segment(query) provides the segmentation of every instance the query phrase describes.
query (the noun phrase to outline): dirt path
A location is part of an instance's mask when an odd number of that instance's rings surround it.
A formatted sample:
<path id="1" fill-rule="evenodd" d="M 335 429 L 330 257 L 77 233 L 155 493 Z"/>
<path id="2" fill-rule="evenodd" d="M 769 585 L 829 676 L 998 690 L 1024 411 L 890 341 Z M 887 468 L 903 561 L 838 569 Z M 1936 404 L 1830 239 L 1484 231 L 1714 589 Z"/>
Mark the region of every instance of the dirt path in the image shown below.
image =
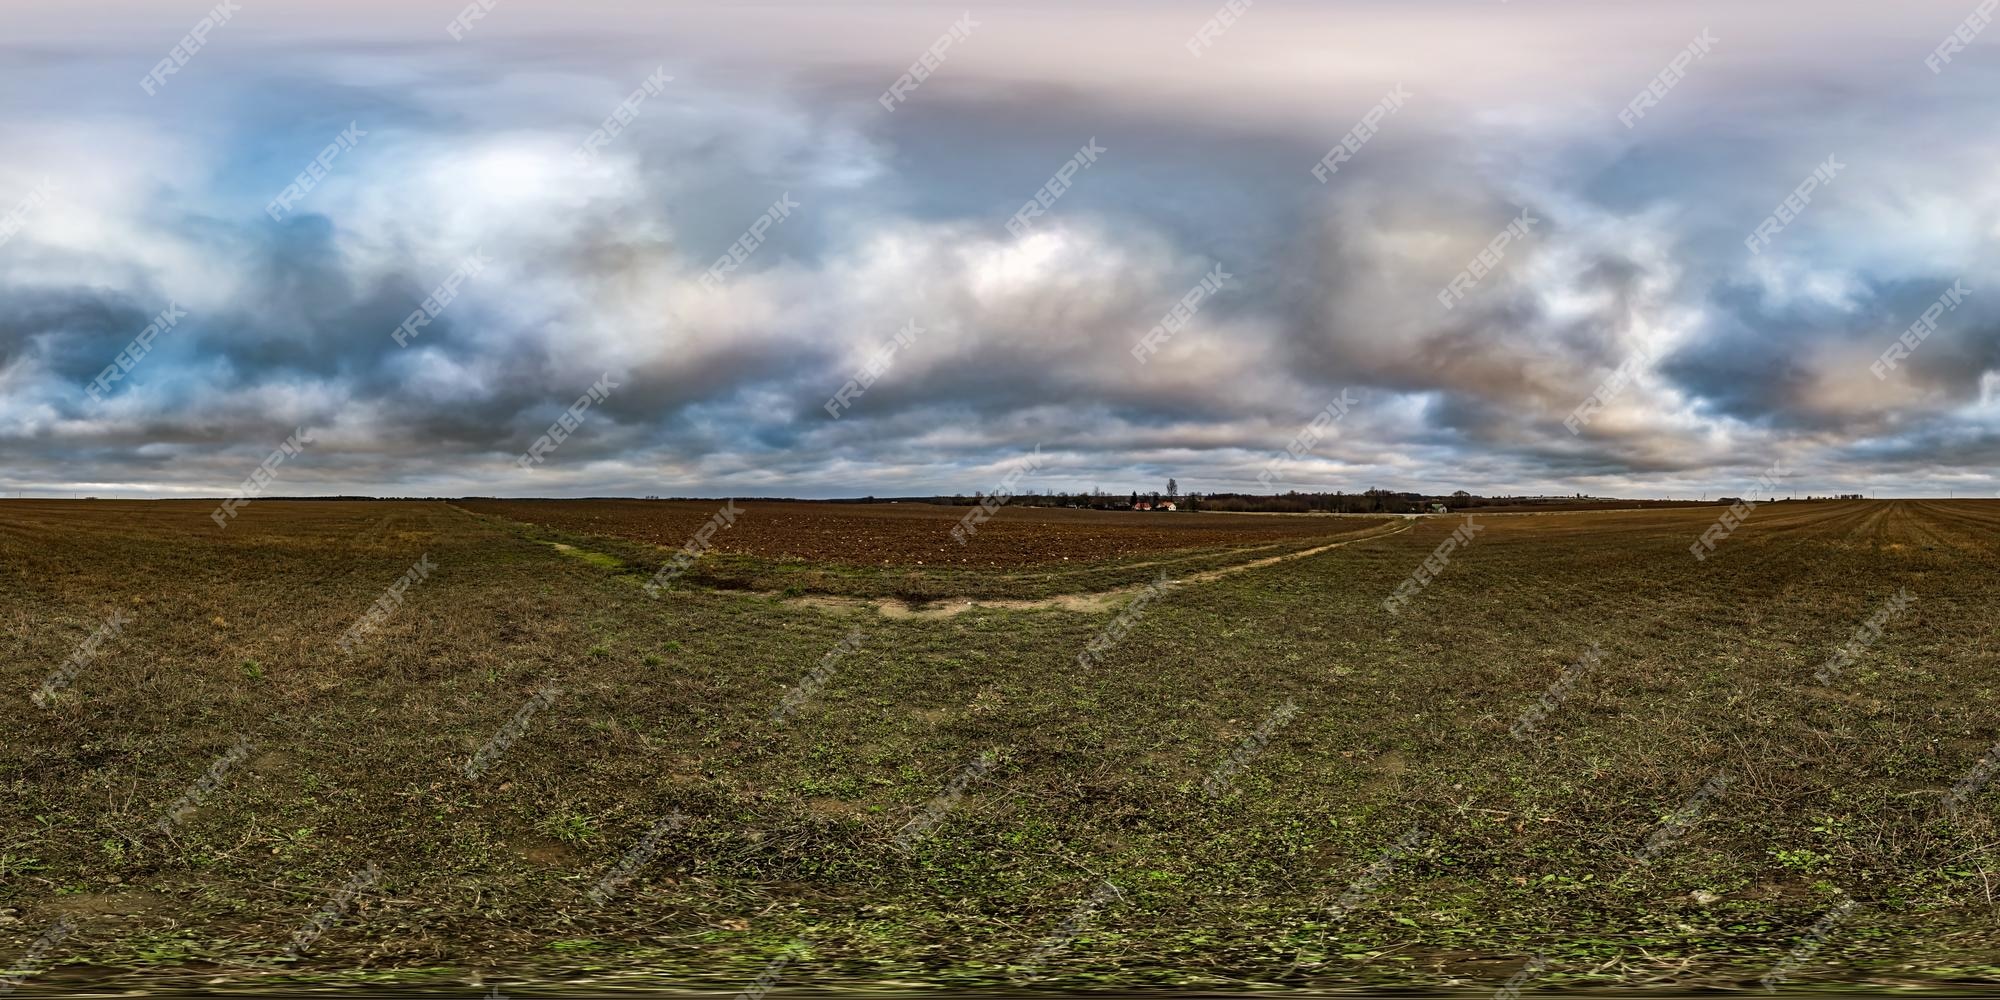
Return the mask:
<path id="1" fill-rule="evenodd" d="M 1166 579 L 1165 574 L 1153 584 L 1138 584 L 1097 592 L 1060 595 L 1037 599 L 971 598 L 915 603 L 893 598 L 858 598 L 809 595 L 783 599 L 788 603 L 840 612 L 874 610 L 884 617 L 895 619 L 934 619 L 951 617 L 976 609 L 999 610 L 1055 610 L 1089 614 L 1107 613 L 1127 599 L 1154 586 L 1174 587 L 1211 582 L 1228 576 L 1289 561 L 1306 558 L 1361 541 L 1381 538 L 1411 530 L 1416 519 L 1407 519 L 1377 531 L 1306 549 L 1194 573 L 1179 579 Z"/>
<path id="2" fill-rule="evenodd" d="M 1164 569 L 1155 583 L 1129 585 L 1108 590 L 1066 594 L 1034 599 L 970 598 L 917 602 L 896 598 L 877 598 L 830 595 L 787 595 L 774 591 L 746 591 L 742 592 L 791 605 L 838 613 L 874 612 L 891 619 L 935 619 L 952 617 L 976 609 L 999 610 L 1054 610 L 1085 614 L 1105 613 L 1152 586 L 1176 587 L 1210 582 L 1239 573 L 1313 556 L 1357 542 L 1387 537 L 1409 531 L 1422 518 L 1410 516 L 1377 530 L 1302 550 L 1264 557 L 1190 574 L 1178 579 L 1169 579 Z M 612 555 L 558 542 L 540 541 L 561 554 L 606 569 L 635 568 Z M 1175 560 L 1160 560 L 1155 564 L 1169 564 Z M 1270 546 L 1255 546 L 1253 552 Z M 628 577 L 636 582 L 644 577 Z"/>

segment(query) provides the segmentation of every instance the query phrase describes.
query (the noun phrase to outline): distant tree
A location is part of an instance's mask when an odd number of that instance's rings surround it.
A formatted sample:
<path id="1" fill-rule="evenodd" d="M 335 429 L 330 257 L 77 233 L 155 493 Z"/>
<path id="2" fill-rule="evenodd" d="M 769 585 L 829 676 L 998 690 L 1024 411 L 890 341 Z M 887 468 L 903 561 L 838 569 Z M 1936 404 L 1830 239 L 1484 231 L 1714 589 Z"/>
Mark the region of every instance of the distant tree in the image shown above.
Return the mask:
<path id="1" fill-rule="evenodd" d="M 1170 500 L 1177 498 L 1179 493 L 1176 479 L 1170 478 L 1167 485 L 1167 495 Z"/>
<path id="2" fill-rule="evenodd" d="M 1139 495 L 1136 490 L 1131 493 L 1129 505 L 1136 507 L 1139 501 Z"/>

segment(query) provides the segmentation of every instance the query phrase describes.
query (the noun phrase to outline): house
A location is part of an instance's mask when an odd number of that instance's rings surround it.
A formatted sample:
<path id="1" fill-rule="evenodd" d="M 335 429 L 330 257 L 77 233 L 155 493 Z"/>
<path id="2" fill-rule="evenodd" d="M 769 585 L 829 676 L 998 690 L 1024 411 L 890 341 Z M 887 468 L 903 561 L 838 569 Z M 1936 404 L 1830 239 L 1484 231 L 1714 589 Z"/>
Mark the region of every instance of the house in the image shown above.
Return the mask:
<path id="1" fill-rule="evenodd" d="M 1132 504 L 1132 509 L 1136 511 L 1148 511 L 1152 510 L 1152 506 L 1150 502 L 1144 501 L 1140 501 Z"/>
<path id="2" fill-rule="evenodd" d="M 1156 509 L 1162 511 L 1176 511 L 1177 507 L 1175 503 L 1171 501 L 1167 501 L 1159 504 Z"/>

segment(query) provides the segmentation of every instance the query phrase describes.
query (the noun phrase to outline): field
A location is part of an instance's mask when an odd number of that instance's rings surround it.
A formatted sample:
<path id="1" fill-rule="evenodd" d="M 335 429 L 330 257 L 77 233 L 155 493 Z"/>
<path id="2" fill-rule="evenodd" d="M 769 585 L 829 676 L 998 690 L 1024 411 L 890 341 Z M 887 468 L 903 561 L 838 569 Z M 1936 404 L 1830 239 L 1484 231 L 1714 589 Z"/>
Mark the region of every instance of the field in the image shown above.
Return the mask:
<path id="1" fill-rule="evenodd" d="M 1113 512 L 1060 508 L 999 508 L 960 542 L 951 533 L 976 508 L 915 503 L 843 504 L 748 501 L 733 505 L 729 526 L 712 532 L 711 553 L 685 581 L 707 587 L 932 600 L 953 597 L 1027 598 L 1103 590 L 1149 580 L 1163 570 L 1186 572 L 1240 563 L 1248 554 L 1279 555 L 1382 529 L 1388 522 L 1381 518 L 1254 517 L 1232 514 Z M 466 500 L 456 504 L 468 511 L 531 527 L 530 536 L 588 552 L 602 552 L 651 573 L 666 551 L 680 549 L 724 507 L 720 502 L 604 500 Z"/>
<path id="2" fill-rule="evenodd" d="M 1700 562 L 1688 552 L 1722 508 L 1480 516 L 1396 615 L 1382 605 L 1466 521 L 1005 512 L 942 569 L 927 561 L 962 510 L 797 510 L 747 511 L 697 568 L 655 599 L 639 587 L 714 507 L 612 502 L 258 502 L 219 532 L 201 503 L 0 501 L 0 811 L 0 965 L 33 972 L 19 989 L 408 982 L 477 990 L 526 980 L 746 988 L 763 976 L 782 985 L 1139 986 L 1752 986 L 1777 968 L 1797 987 L 1835 979 L 1934 986 L 1999 980 L 1993 770 L 2000 503 L 1896 501 L 1764 504 Z M 41 708 L 28 697 L 69 660 L 71 679 Z M 951 615 L 891 615 L 948 597 Z M 91 656 L 71 657 L 112 620 Z"/>
<path id="3" fill-rule="evenodd" d="M 1248 518 L 1231 514 L 1109 512 L 1077 509 L 1002 507 L 976 529 L 977 546 L 955 542 L 950 531 L 976 508 L 919 503 L 853 504 L 743 501 L 740 522 L 716 538 L 715 550 L 773 559 L 909 566 L 928 563 L 991 567 L 1036 565 L 1073 560 L 1112 559 L 1203 547 L 1247 545 L 1317 537 L 1329 531 L 1325 522 L 1302 518 Z M 459 503 L 466 509 L 565 530 L 615 536 L 666 547 L 678 547 L 719 509 L 720 504 L 703 502 L 607 500 L 583 501 L 476 500 Z"/>

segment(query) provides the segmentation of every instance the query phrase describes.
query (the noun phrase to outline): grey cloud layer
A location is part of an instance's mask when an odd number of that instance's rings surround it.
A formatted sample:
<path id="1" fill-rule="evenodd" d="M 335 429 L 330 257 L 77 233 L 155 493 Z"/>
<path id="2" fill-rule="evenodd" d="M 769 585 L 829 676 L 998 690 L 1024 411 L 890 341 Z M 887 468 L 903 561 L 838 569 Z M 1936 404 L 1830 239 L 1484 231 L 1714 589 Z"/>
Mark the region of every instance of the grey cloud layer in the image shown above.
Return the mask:
<path id="1" fill-rule="evenodd" d="M 1174 475 L 1193 490 L 1248 488 L 1266 461 L 1345 387 L 1363 400 L 1309 458 L 1283 465 L 1286 485 L 1624 493 L 1732 492 L 1777 457 L 1798 469 L 1801 491 L 1987 489 L 2000 439 L 2000 292 L 1988 295 L 2000 199 L 1990 182 L 2000 58 L 1983 46 L 1935 76 L 1921 57 L 1964 13 L 1946 4 L 1787 27 L 1785 10 L 1690 6 L 1668 26 L 1602 12 L 1452 8 L 1461 25 L 1358 4 L 1341 18 L 1277 2 L 1259 6 L 1199 61 L 1180 48 L 1203 8 L 1099 9 L 1054 38 L 1049 7 L 980 13 L 981 29 L 893 114 L 873 99 L 958 12 L 923 6 L 865 13 L 912 47 L 795 13 L 833 43 L 809 54 L 750 34 L 730 15 L 643 27 L 579 17 L 576 31 L 536 44 L 501 17 L 457 45 L 389 15 L 362 25 L 403 45 L 310 46 L 266 21 L 149 100 L 123 80 L 143 46 L 7 62 L 8 90 L 66 94 L 56 107 L 0 104 L 25 153 L 0 166 L 0 212 L 50 174 L 62 189 L 0 252 L 0 489 L 211 494 L 231 488 L 295 426 L 313 427 L 319 441 L 285 469 L 277 492 L 853 494 L 971 490 L 1037 444 L 1052 458 L 1038 486 L 1125 488 Z M 1415 96 L 1327 185 L 1308 170 L 1401 73 Z M 1723 41 L 1633 130 L 1615 112 L 1704 24 Z M 1851 166 L 1759 255 L 1741 241 L 1817 163 L 1838 152 Z M 190 312 L 101 404 L 81 389 L 170 300 Z M 1962 279 L 1974 293 L 1888 380 L 1868 365 L 1945 288 Z M 539 469 L 523 473 L 511 461 L 601 374 L 620 386 Z M 1003 223 L 1091 137 L 1108 150 L 1023 238 Z M 1147 365 L 1131 345 L 1217 264 L 1234 276 Z M 351 120 L 368 134 L 279 222 L 262 209 Z M 787 193 L 801 205 L 718 290 L 700 278 L 767 206 Z M 589 165 L 571 152 L 660 64 L 676 76 Z M 493 259 L 407 348 L 388 334 L 473 252 Z M 820 406 L 912 319 L 923 331 L 837 422 Z M 1436 295 L 1524 211 L 1536 222 L 1449 311 Z M 1651 360 L 1579 435 L 1562 421 L 1615 368 L 1638 353 Z M 1377 55 L 1324 69 L 1311 42 L 1395 30 Z M 1616 50 L 1565 71 L 1538 53 Z M 1050 63 L 1051 52 L 1095 51 L 1096 63 Z M 1287 66 L 1305 87 L 1272 86 Z"/>

